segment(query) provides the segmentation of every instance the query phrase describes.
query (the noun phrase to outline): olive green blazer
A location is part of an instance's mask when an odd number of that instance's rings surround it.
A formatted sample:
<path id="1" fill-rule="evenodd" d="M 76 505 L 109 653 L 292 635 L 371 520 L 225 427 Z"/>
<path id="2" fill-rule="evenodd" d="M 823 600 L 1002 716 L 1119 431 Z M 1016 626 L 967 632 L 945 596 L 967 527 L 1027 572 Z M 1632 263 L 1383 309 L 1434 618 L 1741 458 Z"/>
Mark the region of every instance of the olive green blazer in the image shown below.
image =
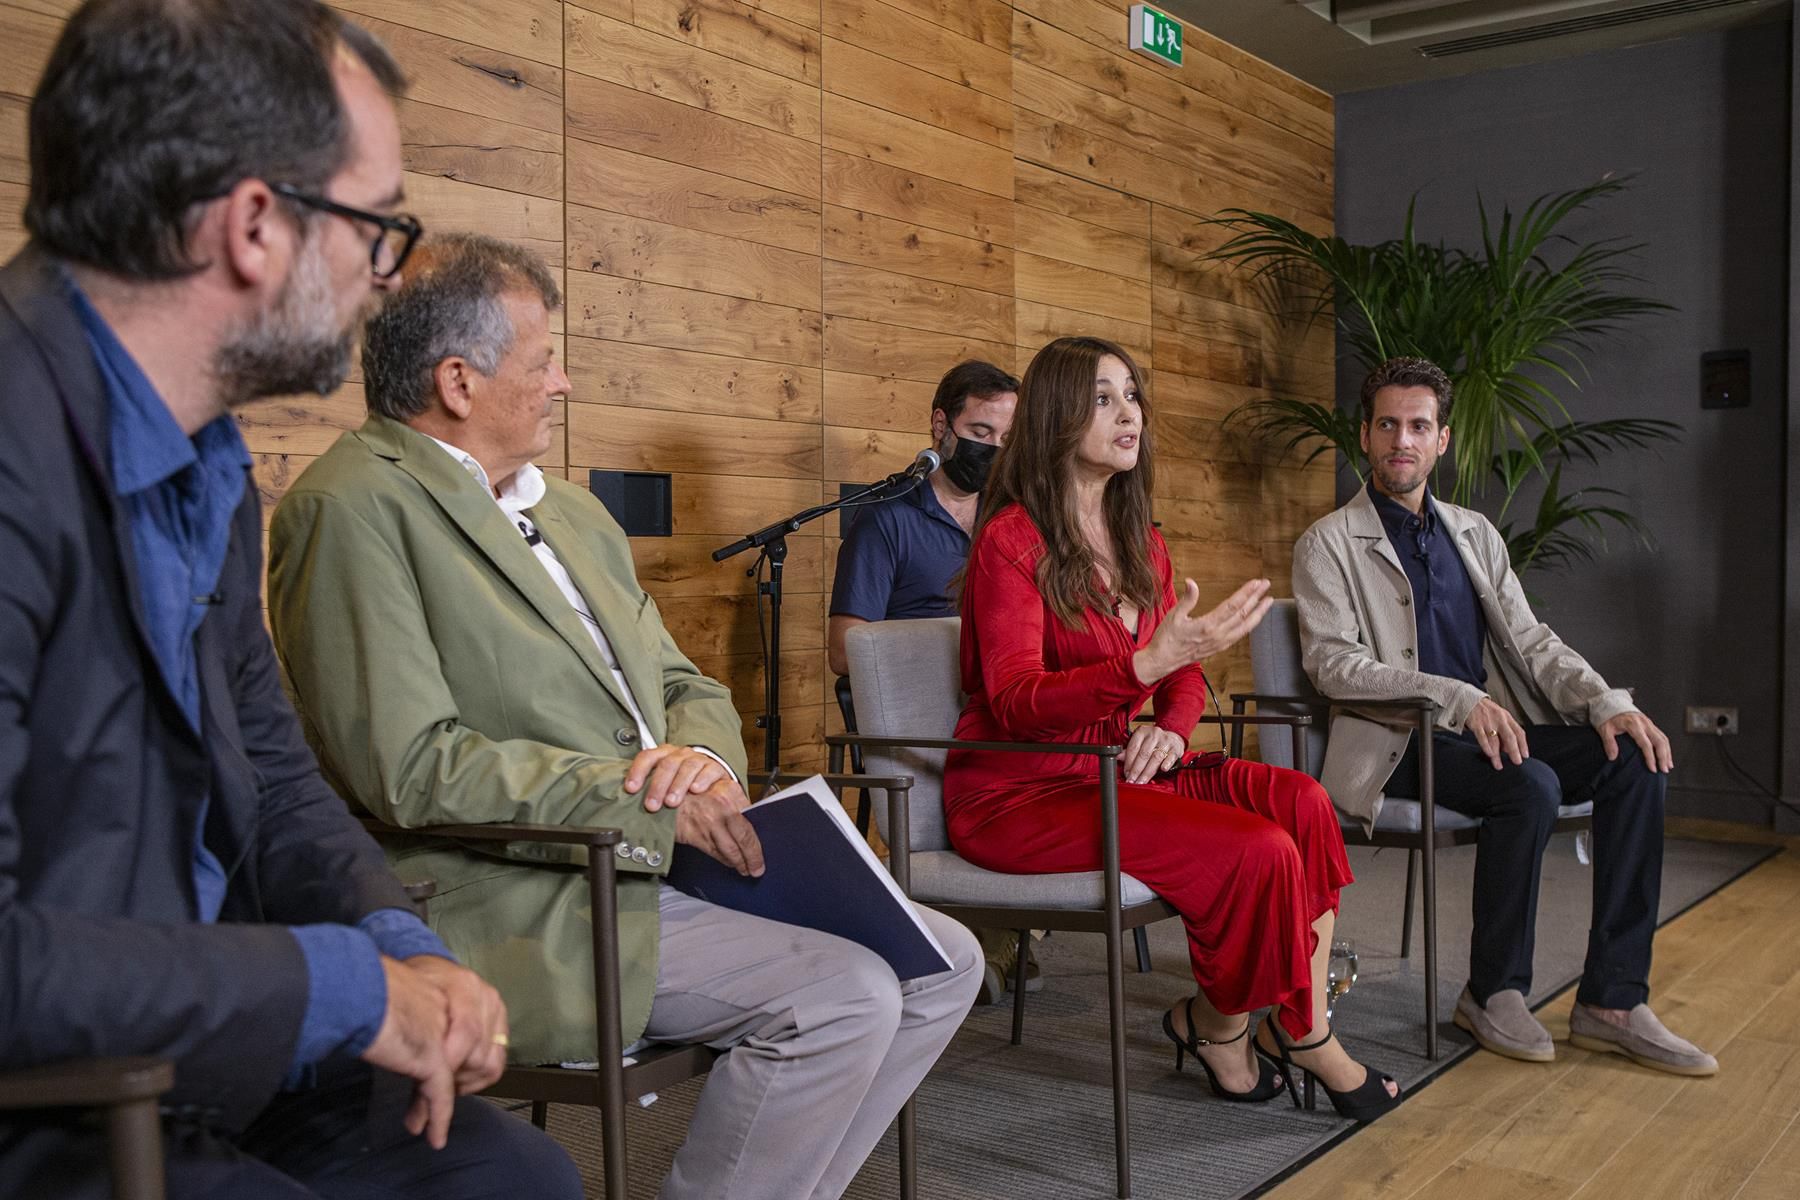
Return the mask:
<path id="1" fill-rule="evenodd" d="M 309 738 L 332 785 L 381 819 L 400 826 L 504 821 L 617 827 L 627 840 L 618 862 L 622 1035 L 627 1045 L 642 1036 L 659 964 L 658 882 L 673 855 L 674 813 L 648 813 L 621 789 L 626 768 L 638 750 L 636 726 L 608 667 L 579 617 L 504 512 L 467 470 L 430 439 L 397 422 L 373 415 L 307 469 L 276 508 L 270 535 L 269 612 L 274 640 Z M 581 849 L 510 844 L 501 856 L 423 837 L 389 853 L 403 878 L 436 880 L 429 922 L 464 963 L 495 984 L 508 1003 L 514 1063 L 592 1060 L 596 1047 L 589 908 Z M 673 643 L 654 602 L 638 585 L 626 537 L 604 508 L 584 490 L 549 477 L 547 494 L 530 515 L 596 615 L 657 742 L 709 747 L 746 778 L 740 721 L 725 686 L 701 674 Z"/>

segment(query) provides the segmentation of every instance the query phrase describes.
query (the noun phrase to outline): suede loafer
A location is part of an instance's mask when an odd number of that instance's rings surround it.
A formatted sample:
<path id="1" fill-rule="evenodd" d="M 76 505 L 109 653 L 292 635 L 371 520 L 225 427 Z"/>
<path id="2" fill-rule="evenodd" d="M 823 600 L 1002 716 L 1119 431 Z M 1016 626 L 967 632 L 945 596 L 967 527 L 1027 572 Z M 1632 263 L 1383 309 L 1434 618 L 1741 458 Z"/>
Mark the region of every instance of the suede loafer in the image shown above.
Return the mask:
<path id="1" fill-rule="evenodd" d="M 1666 1029 L 1646 1003 L 1631 1008 L 1625 1027 L 1615 1025 L 1591 1014 L 1585 1005 L 1576 1003 L 1570 1014 L 1570 1043 L 1583 1049 L 1603 1053 L 1621 1053 L 1642 1066 L 1684 1076 L 1711 1076 L 1718 1072 L 1718 1063 L 1714 1057 Z"/>
<path id="2" fill-rule="evenodd" d="M 1521 991 L 1510 989 L 1495 993 L 1484 1006 L 1475 1002 L 1470 991 L 1466 986 L 1457 1002 L 1453 1019 L 1454 1024 L 1472 1035 L 1479 1045 L 1491 1052 L 1522 1061 L 1549 1062 L 1555 1059 L 1554 1043 L 1549 1032 L 1531 1013 Z"/>

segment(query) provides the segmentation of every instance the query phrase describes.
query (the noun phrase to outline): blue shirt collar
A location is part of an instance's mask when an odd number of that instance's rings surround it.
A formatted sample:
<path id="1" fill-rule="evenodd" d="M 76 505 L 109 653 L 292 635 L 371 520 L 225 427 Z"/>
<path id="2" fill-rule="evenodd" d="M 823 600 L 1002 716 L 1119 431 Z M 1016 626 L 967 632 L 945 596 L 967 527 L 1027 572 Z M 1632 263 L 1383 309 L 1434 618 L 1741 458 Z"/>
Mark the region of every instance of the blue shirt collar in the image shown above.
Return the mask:
<path id="1" fill-rule="evenodd" d="M 906 500 L 934 519 L 950 525 L 966 537 L 967 533 L 951 514 L 944 508 L 939 500 L 928 476 L 901 497 Z"/>
<path id="2" fill-rule="evenodd" d="M 1367 485 L 1368 493 L 1386 527 L 1390 529 L 1406 529 L 1407 523 L 1417 519 L 1421 521 L 1427 535 L 1435 534 L 1438 527 L 1438 517 L 1435 504 L 1429 490 L 1429 485 L 1425 485 L 1425 499 L 1417 517 L 1404 505 L 1380 492 L 1371 479 Z"/>
<path id="3" fill-rule="evenodd" d="M 76 283 L 65 276 L 74 305 L 96 355 L 97 364 L 113 408 L 109 416 L 111 436 L 110 463 L 115 491 L 122 497 L 151 489 L 205 458 L 209 464 L 247 466 L 252 462 L 233 418 L 226 413 L 205 426 L 190 438 L 183 432 L 154 385 Z"/>

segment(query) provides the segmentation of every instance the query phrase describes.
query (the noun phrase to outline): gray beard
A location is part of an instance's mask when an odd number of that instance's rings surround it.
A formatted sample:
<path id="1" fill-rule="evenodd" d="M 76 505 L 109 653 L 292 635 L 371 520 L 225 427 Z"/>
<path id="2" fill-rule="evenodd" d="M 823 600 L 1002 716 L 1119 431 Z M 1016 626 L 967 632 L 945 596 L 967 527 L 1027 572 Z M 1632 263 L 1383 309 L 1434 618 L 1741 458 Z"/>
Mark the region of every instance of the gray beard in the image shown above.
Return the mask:
<path id="1" fill-rule="evenodd" d="M 229 407 L 264 397 L 308 393 L 322 396 L 338 389 L 349 376 L 356 338 L 356 322 L 346 329 L 336 329 L 335 307 L 326 276 L 323 255 L 310 238 L 275 304 L 257 316 L 226 340 L 214 356 L 213 369 L 221 395 Z"/>

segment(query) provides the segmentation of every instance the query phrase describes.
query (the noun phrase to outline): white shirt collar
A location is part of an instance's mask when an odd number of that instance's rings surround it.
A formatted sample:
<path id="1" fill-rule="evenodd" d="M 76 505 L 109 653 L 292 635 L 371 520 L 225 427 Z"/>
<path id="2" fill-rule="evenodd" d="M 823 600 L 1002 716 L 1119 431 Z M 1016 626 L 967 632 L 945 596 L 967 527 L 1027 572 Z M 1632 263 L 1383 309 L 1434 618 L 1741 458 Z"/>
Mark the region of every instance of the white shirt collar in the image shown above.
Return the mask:
<path id="1" fill-rule="evenodd" d="M 499 492 L 497 502 L 503 510 L 514 514 L 531 509 L 541 502 L 548 488 L 542 472 L 535 464 L 528 463 L 519 469 Z M 478 460 L 462 448 L 427 434 L 427 436 L 464 467 L 489 496 L 495 495 L 487 473 Z"/>

